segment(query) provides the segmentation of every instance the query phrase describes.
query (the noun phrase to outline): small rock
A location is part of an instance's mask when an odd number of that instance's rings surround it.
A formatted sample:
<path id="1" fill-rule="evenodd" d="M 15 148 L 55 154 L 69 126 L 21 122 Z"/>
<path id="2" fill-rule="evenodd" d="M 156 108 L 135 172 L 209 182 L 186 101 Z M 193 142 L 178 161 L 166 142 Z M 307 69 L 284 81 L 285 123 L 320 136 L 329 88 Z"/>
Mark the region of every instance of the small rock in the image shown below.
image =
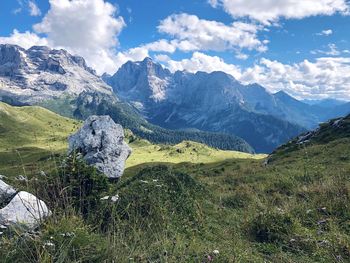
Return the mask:
<path id="1" fill-rule="evenodd" d="M 0 203 L 1 203 L 11 198 L 16 194 L 16 190 L 11 186 L 5 183 L 4 181 L 0 180 Z"/>
<path id="2" fill-rule="evenodd" d="M 15 179 L 18 181 L 21 181 L 28 182 L 28 178 L 22 175 L 18 175 Z"/>
<path id="3" fill-rule="evenodd" d="M 117 179 L 122 176 L 125 166 L 125 162 L 132 152 L 131 148 L 124 142 L 124 132 L 122 126 L 116 123 L 108 116 L 90 116 L 84 123 L 83 127 L 75 134 L 69 137 L 69 155 L 75 151 L 82 154 L 83 159 L 89 164 L 93 166 L 106 175 L 109 179 Z"/>
<path id="4" fill-rule="evenodd" d="M 0 224 L 7 226 L 17 226 L 22 225 L 32 230 L 36 228 L 40 223 L 44 219 L 50 215 L 51 213 L 46 204 L 35 196 L 27 192 L 21 191 L 11 200 L 9 204 L 0 210 Z"/>

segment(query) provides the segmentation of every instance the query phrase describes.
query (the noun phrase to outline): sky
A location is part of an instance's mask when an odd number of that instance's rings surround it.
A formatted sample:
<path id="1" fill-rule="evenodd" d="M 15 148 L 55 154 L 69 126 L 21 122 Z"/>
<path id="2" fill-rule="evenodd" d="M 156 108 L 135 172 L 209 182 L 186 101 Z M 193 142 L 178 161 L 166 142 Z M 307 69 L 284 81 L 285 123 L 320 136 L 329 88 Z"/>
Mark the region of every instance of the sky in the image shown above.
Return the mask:
<path id="1" fill-rule="evenodd" d="M 258 83 L 272 92 L 282 90 L 299 99 L 312 99 L 335 98 L 350 101 L 350 0 L 344 0 L 154 0 L 0 0 L 0 43 L 16 44 L 26 48 L 36 45 L 45 45 L 55 48 L 63 48 L 76 55 L 83 56 L 91 67 L 95 68 L 99 74 L 107 73 L 112 74 L 122 65 L 128 61 L 140 61 L 146 57 L 150 57 L 172 71 L 181 70 L 192 72 L 203 71 L 207 72 L 224 71 L 243 83 Z"/>

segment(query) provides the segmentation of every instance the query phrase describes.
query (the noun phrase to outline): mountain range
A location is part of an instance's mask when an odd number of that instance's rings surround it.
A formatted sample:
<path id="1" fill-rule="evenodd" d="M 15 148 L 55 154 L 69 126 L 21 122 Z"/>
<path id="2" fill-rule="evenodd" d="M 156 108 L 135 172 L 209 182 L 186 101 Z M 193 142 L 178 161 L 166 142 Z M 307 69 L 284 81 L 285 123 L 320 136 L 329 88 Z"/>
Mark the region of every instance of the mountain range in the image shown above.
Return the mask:
<path id="1" fill-rule="evenodd" d="M 0 45 L 0 100 L 9 104 L 21 106 L 26 105 L 37 105 L 42 106 L 62 115 L 79 119 L 84 119 L 91 115 L 110 115 L 116 122 L 121 124 L 124 128 L 129 129 L 136 135 L 155 143 L 176 144 L 186 140 L 203 143 L 215 148 L 226 150 L 234 150 L 253 153 L 253 149 L 247 142 L 237 136 L 220 133 L 213 133 L 196 130 L 176 131 L 163 128 L 152 124 L 145 120 L 133 106 L 119 98 L 107 84 L 88 66 L 82 57 L 74 56 L 63 50 L 57 50 L 41 46 L 35 46 L 27 50 L 15 45 Z"/>
<path id="2" fill-rule="evenodd" d="M 41 46 L 35 46 L 27 50 L 15 45 L 0 45 L 0 100 L 13 105 L 39 105 L 65 116 L 83 119 L 92 114 L 107 114 L 137 135 L 155 143 L 178 143 L 184 140 L 192 140 L 222 149 L 270 153 L 275 147 L 331 118 L 345 115 L 350 112 L 350 103 L 332 100 L 314 101 L 299 101 L 282 91 L 272 94 L 258 84 L 244 85 L 228 74 L 219 71 L 210 73 L 201 72 L 193 73 L 182 71 L 172 72 L 149 58 L 136 62 L 126 62 L 113 76 L 105 74 L 101 77 L 85 62 L 84 58 L 72 55 L 64 50 L 57 50 Z"/>
<path id="3" fill-rule="evenodd" d="M 122 99 L 131 103 L 149 121 L 160 126 L 172 129 L 183 129 L 194 128 L 208 131 L 223 132 L 236 135 L 243 138 L 259 152 L 269 152 L 292 137 L 307 129 L 311 129 L 330 118 L 344 115 L 350 111 L 350 105 L 344 102 L 317 104 L 313 105 L 298 100 L 282 91 L 272 94 L 263 87 L 257 84 L 247 85 L 242 84 L 230 75 L 223 72 L 215 72 L 209 73 L 201 72 L 193 73 L 178 71 L 174 73 L 154 62 L 149 57 L 140 62 L 129 62 L 124 65 L 112 76 L 104 75 L 103 78 L 107 84 L 113 87 L 114 92 Z"/>

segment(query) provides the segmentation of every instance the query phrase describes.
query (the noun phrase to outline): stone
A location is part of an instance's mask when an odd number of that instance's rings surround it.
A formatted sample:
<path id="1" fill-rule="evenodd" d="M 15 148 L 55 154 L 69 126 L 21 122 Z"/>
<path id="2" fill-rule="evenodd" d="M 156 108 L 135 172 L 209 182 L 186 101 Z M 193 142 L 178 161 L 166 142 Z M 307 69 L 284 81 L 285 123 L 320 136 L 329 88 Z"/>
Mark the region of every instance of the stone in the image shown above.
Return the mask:
<path id="1" fill-rule="evenodd" d="M 7 201 L 7 200 L 11 198 L 16 194 L 16 190 L 11 186 L 5 183 L 4 181 L 0 180 L 0 204 Z"/>
<path id="2" fill-rule="evenodd" d="M 39 199 L 35 196 L 25 191 L 20 191 L 4 208 L 0 209 L 0 224 L 7 227 L 12 226 L 23 226 L 26 228 L 33 230 L 40 225 L 43 219 L 44 219 L 51 215 L 51 212 L 43 201 Z"/>
<path id="3" fill-rule="evenodd" d="M 72 154 L 73 152 L 80 153 L 87 164 L 93 166 L 101 172 L 111 179 L 117 179 L 122 176 L 125 168 L 125 163 L 132 151 L 130 147 L 124 142 L 124 132 L 122 126 L 116 123 L 108 116 L 90 116 L 84 123 L 82 128 L 76 133 L 69 137 L 69 148 L 68 153 Z"/>

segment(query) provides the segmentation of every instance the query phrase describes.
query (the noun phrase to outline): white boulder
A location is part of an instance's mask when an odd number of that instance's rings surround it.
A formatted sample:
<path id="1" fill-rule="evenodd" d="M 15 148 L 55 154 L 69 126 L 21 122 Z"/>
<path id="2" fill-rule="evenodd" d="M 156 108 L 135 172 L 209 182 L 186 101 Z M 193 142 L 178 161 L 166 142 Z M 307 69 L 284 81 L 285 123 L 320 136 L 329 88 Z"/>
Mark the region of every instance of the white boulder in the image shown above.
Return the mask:
<path id="1" fill-rule="evenodd" d="M 0 210 L 0 225 L 9 226 L 24 226 L 30 229 L 35 229 L 46 217 L 50 216 L 51 212 L 43 201 L 38 199 L 37 197 L 25 191 L 21 191 L 8 203 L 9 204 Z"/>
<path id="2" fill-rule="evenodd" d="M 93 166 L 106 175 L 109 179 L 116 179 L 122 176 L 125 167 L 125 163 L 132 151 L 130 147 L 124 142 L 124 132 L 122 126 L 116 123 L 108 116 L 90 116 L 84 123 L 83 127 L 75 134 L 69 137 L 69 154 L 75 151 L 76 152 L 82 154 L 83 158 L 88 164 Z"/>

